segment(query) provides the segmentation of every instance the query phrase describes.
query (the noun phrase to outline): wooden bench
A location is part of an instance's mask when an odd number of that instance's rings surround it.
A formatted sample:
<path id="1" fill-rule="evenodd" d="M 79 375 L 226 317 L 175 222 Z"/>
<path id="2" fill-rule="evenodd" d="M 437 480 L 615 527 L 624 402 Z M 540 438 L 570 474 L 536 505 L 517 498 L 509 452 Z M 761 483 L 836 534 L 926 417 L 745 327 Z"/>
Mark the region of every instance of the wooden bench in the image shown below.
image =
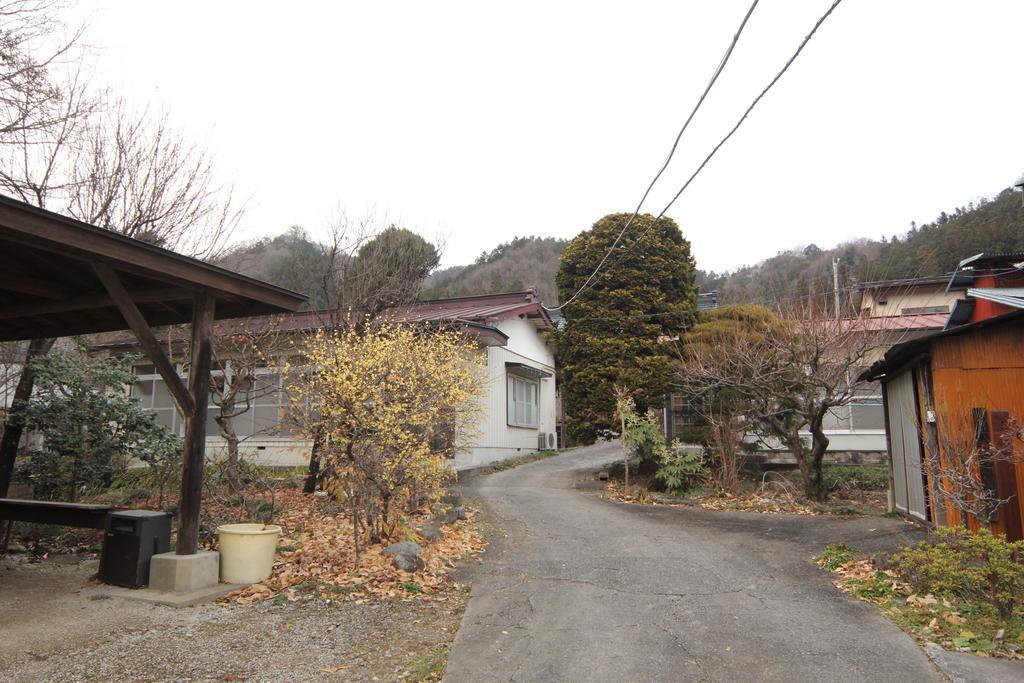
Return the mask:
<path id="1" fill-rule="evenodd" d="M 85 504 L 0 498 L 0 520 L 8 520 L 7 530 L 0 542 L 0 554 L 5 554 L 14 522 L 19 521 L 81 528 L 104 529 L 109 513 L 115 508 L 107 505 Z"/>

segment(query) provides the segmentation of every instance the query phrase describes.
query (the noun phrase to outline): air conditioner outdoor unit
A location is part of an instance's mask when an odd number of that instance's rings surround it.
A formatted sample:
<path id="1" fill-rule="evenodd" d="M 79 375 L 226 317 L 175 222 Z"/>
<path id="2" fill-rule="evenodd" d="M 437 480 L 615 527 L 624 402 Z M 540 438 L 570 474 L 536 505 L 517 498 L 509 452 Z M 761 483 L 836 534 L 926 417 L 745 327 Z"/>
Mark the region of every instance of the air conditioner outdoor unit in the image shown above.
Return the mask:
<path id="1" fill-rule="evenodd" d="M 554 433 L 550 433 L 538 432 L 538 450 L 553 450 L 556 446 L 556 438 Z"/>

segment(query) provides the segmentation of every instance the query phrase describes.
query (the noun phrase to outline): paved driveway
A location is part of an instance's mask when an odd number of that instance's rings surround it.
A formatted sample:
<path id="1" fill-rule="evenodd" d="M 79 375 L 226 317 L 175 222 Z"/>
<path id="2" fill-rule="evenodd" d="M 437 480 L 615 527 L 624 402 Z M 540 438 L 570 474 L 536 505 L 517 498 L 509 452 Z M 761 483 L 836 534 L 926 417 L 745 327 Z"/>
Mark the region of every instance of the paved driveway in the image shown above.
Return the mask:
<path id="1" fill-rule="evenodd" d="M 465 492 L 485 502 L 502 531 L 476 576 L 471 598 L 452 651 L 445 680 L 450 682 L 513 681 L 895 681 L 906 682 L 943 680 L 913 641 L 878 614 L 875 606 L 848 599 L 830 584 L 831 576 L 814 565 L 811 558 L 828 542 L 843 541 L 866 550 L 889 546 L 918 532 L 904 521 L 873 518 L 841 519 L 762 515 L 608 503 L 575 487 L 587 472 L 617 457 L 617 444 L 603 444 L 470 481 Z"/>

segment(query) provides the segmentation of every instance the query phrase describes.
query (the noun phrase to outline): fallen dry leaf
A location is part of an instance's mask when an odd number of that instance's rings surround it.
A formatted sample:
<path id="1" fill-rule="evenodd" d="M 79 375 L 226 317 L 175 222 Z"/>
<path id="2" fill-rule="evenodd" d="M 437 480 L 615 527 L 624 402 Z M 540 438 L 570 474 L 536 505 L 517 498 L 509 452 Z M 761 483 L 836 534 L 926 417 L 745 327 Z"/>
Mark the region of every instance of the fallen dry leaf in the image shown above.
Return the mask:
<path id="1" fill-rule="evenodd" d="M 391 557 L 384 555 L 382 543 L 363 548 L 358 566 L 355 562 L 354 542 L 350 522 L 328 498 L 311 496 L 296 489 L 275 490 L 275 499 L 283 511 L 275 522 L 283 527 L 289 543 L 280 543 L 281 550 L 277 553 L 271 576 L 261 584 L 255 584 L 227 595 L 224 599 L 242 605 L 264 600 L 284 591 L 288 600 L 297 600 L 292 587 L 308 582 L 326 584 L 351 591 L 347 597 L 321 592 L 323 600 L 355 599 L 358 605 L 363 597 L 418 597 L 430 600 L 430 594 L 449 584 L 448 570 L 456 561 L 482 552 L 485 545 L 475 528 L 473 511 L 468 511 L 468 519 L 444 526 L 444 539 L 429 543 L 421 542 L 425 567 L 420 572 L 408 573 L 394 568 Z M 413 535 L 415 526 L 430 522 L 428 515 L 411 518 L 409 528 L 399 532 L 397 540 L 404 540 L 403 533 Z M 406 587 L 414 582 L 417 586 L 416 592 L 409 592 Z"/>

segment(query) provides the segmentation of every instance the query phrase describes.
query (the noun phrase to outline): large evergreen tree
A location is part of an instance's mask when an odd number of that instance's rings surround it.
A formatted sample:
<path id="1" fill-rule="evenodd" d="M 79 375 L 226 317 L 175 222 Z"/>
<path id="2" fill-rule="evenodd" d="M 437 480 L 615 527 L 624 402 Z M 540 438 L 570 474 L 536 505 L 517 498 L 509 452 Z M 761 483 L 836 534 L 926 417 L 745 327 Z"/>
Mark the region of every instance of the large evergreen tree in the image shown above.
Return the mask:
<path id="1" fill-rule="evenodd" d="M 696 306 L 695 264 L 688 244 L 674 220 L 643 214 L 635 220 L 598 275 L 580 295 L 563 309 L 567 323 L 554 335 L 561 374 L 563 403 L 570 437 L 580 443 L 593 442 L 599 430 L 614 428 L 615 402 L 612 386 L 621 385 L 632 391 L 639 413 L 661 405 L 670 389 L 674 352 L 673 341 L 694 317 Z M 570 242 L 562 255 L 556 279 L 561 301 L 566 301 L 585 284 L 631 215 L 621 213 L 606 216 Z"/>

